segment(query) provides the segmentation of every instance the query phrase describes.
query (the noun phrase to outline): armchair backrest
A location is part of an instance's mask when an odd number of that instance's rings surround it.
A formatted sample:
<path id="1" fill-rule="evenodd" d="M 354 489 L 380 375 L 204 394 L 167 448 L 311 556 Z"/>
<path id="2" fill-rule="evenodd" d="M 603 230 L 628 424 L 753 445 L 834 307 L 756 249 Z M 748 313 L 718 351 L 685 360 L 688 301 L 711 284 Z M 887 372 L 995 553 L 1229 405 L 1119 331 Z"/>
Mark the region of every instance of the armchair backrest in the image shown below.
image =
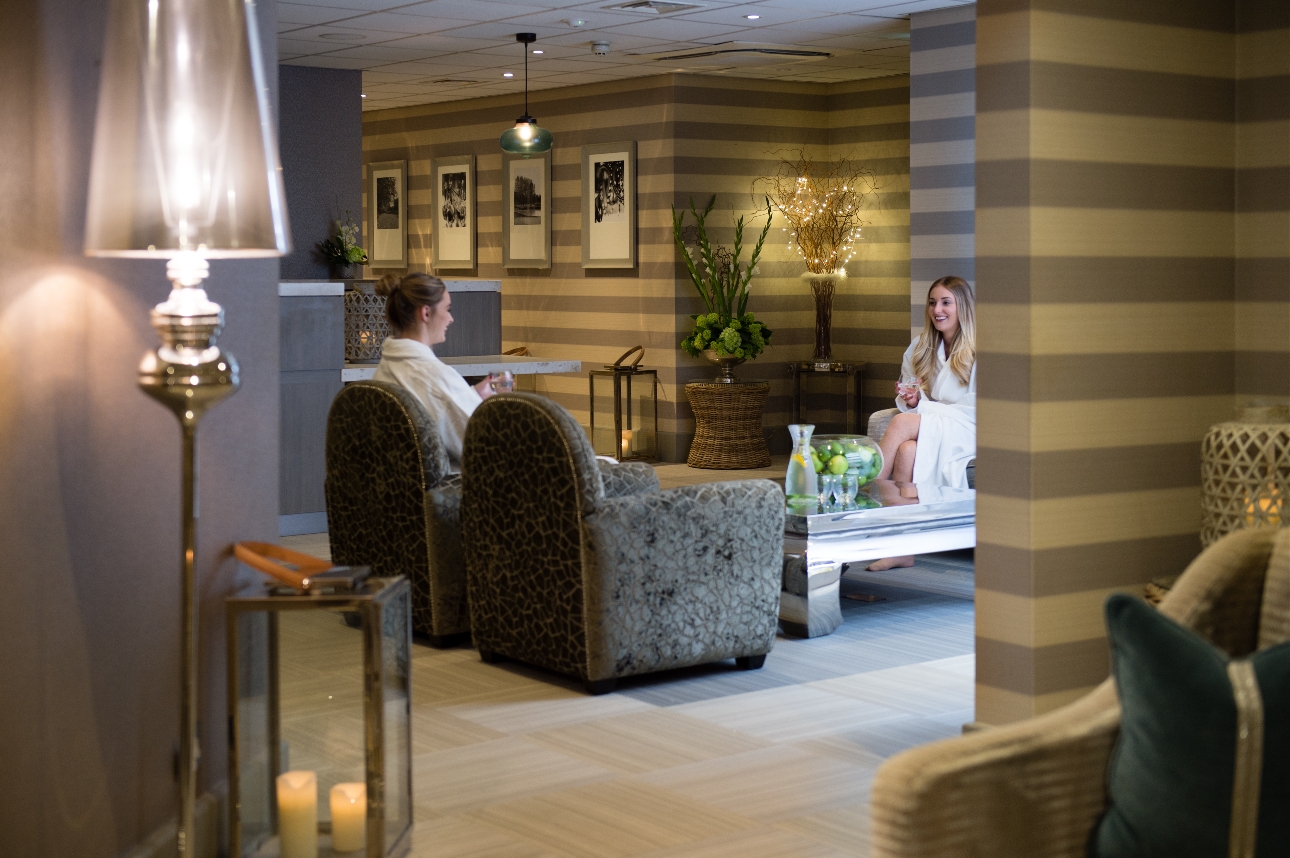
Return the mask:
<path id="1" fill-rule="evenodd" d="M 462 528 L 472 624 L 479 648 L 510 652 L 518 647 L 519 641 L 481 639 L 481 629 L 492 628 L 501 636 L 521 628 L 550 630 L 542 642 L 542 666 L 577 674 L 586 657 L 583 608 L 582 559 L 582 517 L 594 511 L 605 495 L 594 453 L 584 432 L 568 412 L 550 400 L 533 394 L 516 393 L 491 398 L 477 408 L 468 424 L 464 442 L 462 478 Z M 480 623 L 474 619 L 482 604 L 507 606 L 525 621 Z"/>
<path id="2" fill-rule="evenodd" d="M 329 533 L 333 562 L 344 565 L 370 565 L 377 576 L 405 575 L 414 582 L 424 578 L 428 564 L 426 492 L 448 476 L 448 459 L 432 419 L 412 395 L 400 386 L 381 382 L 366 381 L 347 384 L 335 398 L 329 412 L 326 439 L 326 474 L 325 487 Z"/>

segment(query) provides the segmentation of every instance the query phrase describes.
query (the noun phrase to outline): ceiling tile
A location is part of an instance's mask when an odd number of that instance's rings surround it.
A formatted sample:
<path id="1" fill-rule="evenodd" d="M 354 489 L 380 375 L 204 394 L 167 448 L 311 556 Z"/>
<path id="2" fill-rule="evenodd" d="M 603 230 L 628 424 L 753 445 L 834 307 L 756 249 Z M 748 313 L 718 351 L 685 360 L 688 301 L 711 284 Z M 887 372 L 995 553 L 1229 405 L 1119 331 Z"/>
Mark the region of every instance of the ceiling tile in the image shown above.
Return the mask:
<path id="1" fill-rule="evenodd" d="M 277 3 L 279 25 L 288 24 L 299 26 L 320 24 L 365 14 L 365 10 L 358 9 L 287 3 Z"/>
<path id="2" fill-rule="evenodd" d="M 735 24 L 723 25 L 694 22 L 664 18 L 659 20 L 649 20 L 605 28 L 605 31 L 624 35 L 692 42 L 698 40 L 706 40 L 718 36 L 723 36 L 748 29 Z M 728 38 L 736 38 L 732 35 Z"/>
<path id="3" fill-rule="evenodd" d="M 345 21 L 343 26 L 379 31 L 387 31 L 404 35 L 417 35 L 442 31 L 472 24 L 470 20 L 451 18 L 404 14 L 400 11 L 368 14 L 361 17 Z"/>
<path id="4" fill-rule="evenodd" d="M 326 68 L 360 70 L 371 64 L 370 61 L 320 55 L 312 55 L 286 61 L 282 64 Z"/>

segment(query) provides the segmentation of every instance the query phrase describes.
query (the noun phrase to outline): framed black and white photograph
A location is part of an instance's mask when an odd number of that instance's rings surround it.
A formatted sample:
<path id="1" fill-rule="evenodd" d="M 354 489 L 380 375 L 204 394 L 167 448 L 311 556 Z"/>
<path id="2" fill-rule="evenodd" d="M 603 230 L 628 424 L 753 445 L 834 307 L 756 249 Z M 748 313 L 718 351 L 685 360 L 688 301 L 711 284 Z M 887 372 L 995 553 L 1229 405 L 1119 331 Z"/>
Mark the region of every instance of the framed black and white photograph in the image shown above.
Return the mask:
<path id="1" fill-rule="evenodd" d="M 373 268 L 407 268 L 407 199 L 406 160 L 371 163 L 368 168 L 369 248 L 369 266 Z"/>
<path id="2" fill-rule="evenodd" d="M 503 266 L 509 268 L 551 268 L 550 152 L 527 157 L 506 155 L 503 160 Z"/>
<path id="3" fill-rule="evenodd" d="M 636 142 L 584 145 L 581 151 L 582 202 L 582 268 L 635 268 L 636 261 Z"/>
<path id="4" fill-rule="evenodd" d="M 432 264 L 435 269 L 472 269 L 476 267 L 475 176 L 474 155 L 431 159 L 431 172 L 434 195 L 434 216 L 432 222 Z"/>

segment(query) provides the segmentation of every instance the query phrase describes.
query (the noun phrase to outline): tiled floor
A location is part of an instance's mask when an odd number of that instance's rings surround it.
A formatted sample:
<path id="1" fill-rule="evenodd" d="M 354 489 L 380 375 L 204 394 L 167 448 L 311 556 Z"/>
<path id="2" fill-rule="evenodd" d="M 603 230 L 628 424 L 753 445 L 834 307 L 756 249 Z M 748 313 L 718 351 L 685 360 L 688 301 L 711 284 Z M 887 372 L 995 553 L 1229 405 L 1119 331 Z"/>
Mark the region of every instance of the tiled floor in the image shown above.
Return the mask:
<path id="1" fill-rule="evenodd" d="M 868 855 L 868 791 L 875 769 L 887 757 L 913 745 L 955 735 L 973 718 L 972 552 L 918 558 L 918 566 L 884 573 L 846 572 L 842 592 L 866 592 L 881 601 L 842 600 L 844 623 L 835 634 L 810 641 L 779 637 L 762 670 L 741 672 L 731 662 L 624 680 L 609 696 L 589 697 L 574 681 L 515 663 L 483 664 L 469 647 L 439 650 L 417 645 L 413 652 L 414 856 L 429 858 L 578 856 L 584 858 L 739 856 L 746 858 L 830 858 Z M 352 705 L 352 688 L 330 693 L 327 665 L 343 666 L 357 649 L 357 633 L 332 616 L 304 614 L 295 629 L 297 647 L 284 648 L 284 694 L 322 707 Z M 680 466 L 661 466 L 664 486 L 726 478 L 775 477 L 776 472 L 697 472 Z M 283 538 L 284 545 L 328 557 L 326 535 Z M 316 735 L 293 745 L 293 763 L 305 761 L 333 739 Z"/>

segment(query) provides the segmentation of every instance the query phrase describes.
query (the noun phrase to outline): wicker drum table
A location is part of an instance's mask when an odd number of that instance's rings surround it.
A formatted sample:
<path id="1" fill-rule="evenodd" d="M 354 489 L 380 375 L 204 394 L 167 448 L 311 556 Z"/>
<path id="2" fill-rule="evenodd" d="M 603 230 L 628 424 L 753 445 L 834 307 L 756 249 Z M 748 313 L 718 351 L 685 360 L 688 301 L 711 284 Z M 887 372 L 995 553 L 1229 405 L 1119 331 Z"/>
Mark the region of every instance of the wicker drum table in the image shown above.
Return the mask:
<path id="1" fill-rule="evenodd" d="M 711 469 L 744 469 L 770 466 L 771 457 L 762 432 L 761 420 L 763 407 L 769 392 L 769 384 L 763 382 L 751 383 L 717 383 L 691 382 L 685 387 L 696 421 L 696 430 L 687 461 L 689 467 Z"/>

